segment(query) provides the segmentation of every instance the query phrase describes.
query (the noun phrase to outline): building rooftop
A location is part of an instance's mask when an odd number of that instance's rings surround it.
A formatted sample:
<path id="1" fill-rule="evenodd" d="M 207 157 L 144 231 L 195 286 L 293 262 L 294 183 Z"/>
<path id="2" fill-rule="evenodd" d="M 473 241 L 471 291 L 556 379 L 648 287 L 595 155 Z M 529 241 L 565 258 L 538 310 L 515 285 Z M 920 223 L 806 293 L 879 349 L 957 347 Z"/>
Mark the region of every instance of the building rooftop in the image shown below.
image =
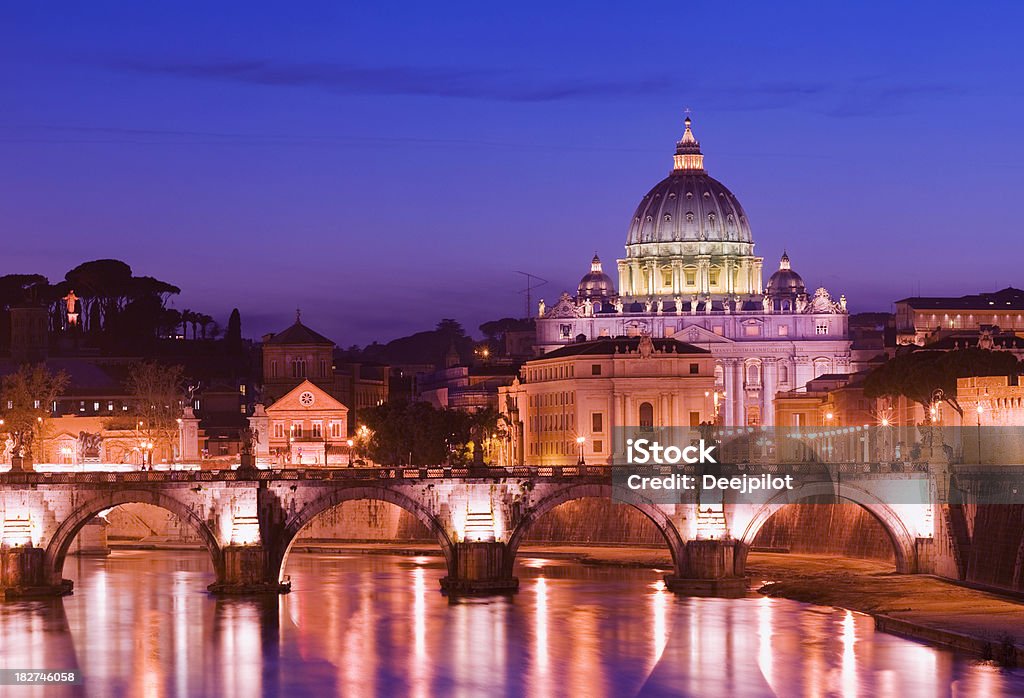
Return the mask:
<path id="1" fill-rule="evenodd" d="M 965 309 L 984 310 L 988 309 L 1015 310 L 1024 310 L 1024 290 L 1018 289 L 1011 286 L 992 293 L 985 293 L 955 297 L 908 297 L 895 302 L 904 303 L 915 309 L 933 309 L 937 310 L 954 309 Z"/>
<path id="2" fill-rule="evenodd" d="M 558 348 L 539 357 L 543 359 L 598 355 L 605 356 L 609 355 L 637 353 L 642 337 L 619 337 L 617 338 L 605 338 L 577 343 Z M 655 352 L 666 354 L 711 354 L 708 350 L 670 338 L 652 339 Z"/>
<path id="3" fill-rule="evenodd" d="M 334 346 L 335 342 L 327 338 L 302 324 L 298 318 L 293 325 L 279 333 L 271 335 L 265 342 L 269 344 L 309 344 Z"/>

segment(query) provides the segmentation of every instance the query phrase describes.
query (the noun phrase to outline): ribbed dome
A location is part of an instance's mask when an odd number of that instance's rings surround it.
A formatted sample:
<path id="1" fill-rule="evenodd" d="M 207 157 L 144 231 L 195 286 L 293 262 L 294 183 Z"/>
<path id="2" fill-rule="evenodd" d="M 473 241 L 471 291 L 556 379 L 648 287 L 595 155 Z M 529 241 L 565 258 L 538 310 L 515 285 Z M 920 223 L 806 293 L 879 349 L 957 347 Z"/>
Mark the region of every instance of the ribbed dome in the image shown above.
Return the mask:
<path id="1" fill-rule="evenodd" d="M 615 297 L 616 291 L 611 277 L 602 271 L 602 264 L 596 253 L 592 260 L 591 271 L 582 278 L 578 286 L 578 297 L 582 299 L 607 300 Z"/>
<path id="2" fill-rule="evenodd" d="M 805 285 L 801 276 L 791 269 L 789 256 L 784 252 L 780 262 L 780 268 L 769 278 L 766 290 L 768 296 L 794 296 L 806 293 Z"/>
<path id="3" fill-rule="evenodd" d="M 627 245 L 645 243 L 685 241 L 712 241 L 753 243 L 752 235 L 745 212 L 739 202 L 729 189 L 706 173 L 703 166 L 703 156 L 690 128 L 691 122 L 686 118 L 684 136 L 677 144 L 673 172 L 648 192 L 635 211 L 627 237 Z"/>

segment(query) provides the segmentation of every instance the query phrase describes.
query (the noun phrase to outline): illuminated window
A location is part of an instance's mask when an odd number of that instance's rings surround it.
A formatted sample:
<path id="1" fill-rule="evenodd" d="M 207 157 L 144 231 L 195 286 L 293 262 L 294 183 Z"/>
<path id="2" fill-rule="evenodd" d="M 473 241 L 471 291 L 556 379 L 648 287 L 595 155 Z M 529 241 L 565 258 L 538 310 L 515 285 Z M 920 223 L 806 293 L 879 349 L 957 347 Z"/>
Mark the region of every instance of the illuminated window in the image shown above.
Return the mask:
<path id="1" fill-rule="evenodd" d="M 712 268 L 709 272 L 709 284 L 712 286 L 717 286 L 719 283 L 719 270 L 716 268 Z"/>
<path id="2" fill-rule="evenodd" d="M 341 437 L 342 425 L 340 421 L 334 420 L 330 423 L 331 433 L 331 437 L 336 439 Z"/>
<path id="3" fill-rule="evenodd" d="M 816 335 L 826 335 L 829 333 L 829 329 L 827 321 L 821 321 L 816 323 L 815 330 Z"/>
<path id="4" fill-rule="evenodd" d="M 303 425 L 300 421 L 295 423 L 293 423 L 291 431 L 293 437 L 298 438 L 302 438 L 303 434 Z"/>
<path id="5" fill-rule="evenodd" d="M 639 426 L 642 431 L 648 431 L 653 430 L 654 423 L 653 406 L 650 402 L 643 402 L 639 407 Z"/>
<path id="6" fill-rule="evenodd" d="M 322 438 L 322 423 L 319 421 L 313 421 L 311 425 L 312 437 L 315 438 Z"/>
<path id="7" fill-rule="evenodd" d="M 744 325 L 744 332 L 745 336 L 759 336 L 761 333 L 761 327 L 755 324 L 753 325 Z"/>
<path id="8" fill-rule="evenodd" d="M 667 288 L 672 286 L 672 269 L 667 267 L 662 270 L 662 285 Z"/>
<path id="9" fill-rule="evenodd" d="M 691 428 L 700 426 L 700 412 L 696 411 L 691 411 L 689 414 L 689 424 Z"/>
<path id="10" fill-rule="evenodd" d="M 685 281 L 686 286 L 692 286 L 696 285 L 696 272 L 693 270 L 686 270 L 684 273 Z"/>
<path id="11" fill-rule="evenodd" d="M 786 336 L 790 333 L 788 331 L 789 329 L 788 325 L 779 325 L 777 333 L 780 336 Z"/>

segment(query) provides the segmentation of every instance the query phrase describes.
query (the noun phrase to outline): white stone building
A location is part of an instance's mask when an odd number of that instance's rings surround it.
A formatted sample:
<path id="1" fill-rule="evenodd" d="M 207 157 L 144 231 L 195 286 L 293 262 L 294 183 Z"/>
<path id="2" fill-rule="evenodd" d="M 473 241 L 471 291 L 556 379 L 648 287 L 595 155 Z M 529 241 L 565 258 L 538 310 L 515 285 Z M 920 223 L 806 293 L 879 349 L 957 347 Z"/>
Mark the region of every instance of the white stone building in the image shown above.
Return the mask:
<path id="1" fill-rule="evenodd" d="M 754 255 L 754 243 L 746 213 L 733 193 L 705 172 L 702 153 L 686 118 L 684 135 L 677 145 L 672 172 L 641 199 L 628 229 L 625 258 L 618 260 L 619 292 L 595 255 L 590 272 L 581 280 L 575 296 L 565 293 L 550 307 L 541 300 L 537 325 L 538 352 L 545 353 L 582 340 L 647 334 L 657 338 L 672 338 L 710 351 L 715 361 L 715 387 L 721 421 L 729 425 L 772 425 L 775 392 L 799 389 L 819 374 L 851 372 L 851 346 L 845 295 L 835 301 L 824 287 L 810 293 L 785 253 L 765 288 L 762 284 L 762 258 Z"/>

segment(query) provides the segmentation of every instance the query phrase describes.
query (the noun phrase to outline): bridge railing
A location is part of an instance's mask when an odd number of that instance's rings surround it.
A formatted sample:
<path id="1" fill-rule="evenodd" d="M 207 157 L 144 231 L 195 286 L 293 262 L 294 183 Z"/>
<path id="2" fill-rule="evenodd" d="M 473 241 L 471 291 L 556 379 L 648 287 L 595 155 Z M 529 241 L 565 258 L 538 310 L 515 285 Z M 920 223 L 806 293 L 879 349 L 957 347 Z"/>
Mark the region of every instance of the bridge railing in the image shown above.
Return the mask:
<path id="1" fill-rule="evenodd" d="M 235 481 L 399 481 L 445 479 L 478 479 L 529 478 L 552 479 L 608 478 L 618 471 L 652 475 L 677 473 L 695 474 L 696 466 L 618 466 L 572 465 L 483 467 L 457 467 L 439 465 L 418 467 L 300 468 L 268 469 L 242 473 L 234 469 L 107 472 L 0 472 L 0 485 L 73 484 L 197 483 Z M 804 462 L 787 464 L 736 464 L 725 466 L 731 471 L 794 475 L 827 472 L 839 475 L 850 475 L 928 472 L 930 467 L 924 463 L 823 463 Z"/>

